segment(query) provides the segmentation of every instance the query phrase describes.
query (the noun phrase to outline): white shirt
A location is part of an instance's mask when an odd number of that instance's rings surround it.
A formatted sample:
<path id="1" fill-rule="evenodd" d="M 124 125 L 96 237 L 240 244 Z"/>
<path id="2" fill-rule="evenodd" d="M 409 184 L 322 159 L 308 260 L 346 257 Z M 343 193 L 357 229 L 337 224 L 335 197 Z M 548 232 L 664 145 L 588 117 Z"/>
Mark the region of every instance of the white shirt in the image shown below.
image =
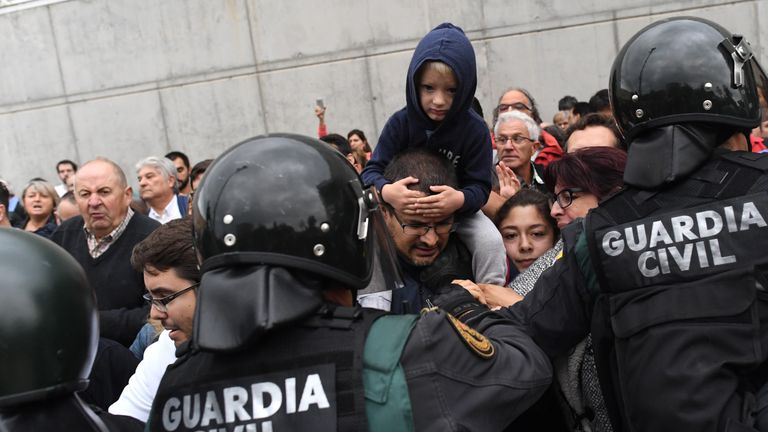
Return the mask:
<path id="1" fill-rule="evenodd" d="M 135 372 L 122 392 L 118 400 L 109 407 L 108 412 L 112 414 L 129 416 L 146 423 L 148 419 L 154 398 L 167 366 L 176 361 L 176 346 L 169 336 L 169 330 L 164 330 L 157 341 L 146 348 L 143 359 L 136 368 Z"/>
<path id="2" fill-rule="evenodd" d="M 163 224 L 173 220 L 182 218 L 178 204 L 178 198 L 175 193 L 172 198 L 166 206 L 161 213 L 156 212 L 151 206 L 150 208 L 148 216 L 153 219 Z"/>
<path id="3" fill-rule="evenodd" d="M 55 190 L 59 197 L 61 197 L 68 192 L 68 188 L 66 184 L 60 184 L 55 186 Z"/>

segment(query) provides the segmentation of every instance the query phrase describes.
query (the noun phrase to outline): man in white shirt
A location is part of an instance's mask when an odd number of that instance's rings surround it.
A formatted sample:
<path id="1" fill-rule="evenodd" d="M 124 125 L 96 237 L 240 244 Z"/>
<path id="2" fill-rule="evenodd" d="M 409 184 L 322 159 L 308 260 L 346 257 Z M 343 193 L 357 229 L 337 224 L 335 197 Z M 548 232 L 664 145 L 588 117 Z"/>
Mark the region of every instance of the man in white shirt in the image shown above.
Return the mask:
<path id="1" fill-rule="evenodd" d="M 188 198 L 184 196 L 179 196 L 176 192 L 177 181 L 175 165 L 168 159 L 151 156 L 139 161 L 136 166 L 140 197 L 147 204 L 149 211 L 147 216 L 163 224 L 176 219 L 182 218 L 186 213 Z"/>
<path id="2" fill-rule="evenodd" d="M 131 263 L 135 270 L 143 272 L 145 284 L 149 293 L 144 297 L 150 304 L 150 319 L 159 320 L 164 329 L 157 341 L 146 348 L 143 358 L 118 400 L 108 408 L 111 414 L 126 415 L 146 423 L 158 387 L 167 366 L 176 360 L 176 348 L 186 342 L 192 334 L 194 313 L 200 276 L 197 260 L 192 243 L 192 227 L 189 218 L 170 222 L 158 228 L 134 248 Z"/>
<path id="3" fill-rule="evenodd" d="M 56 166 L 57 173 L 60 180 L 61 184 L 55 186 L 55 189 L 60 198 L 67 192 L 73 189 L 68 185 L 70 184 L 69 179 L 74 177 L 74 175 L 77 171 L 77 164 L 70 160 L 65 159 L 58 162 Z"/>

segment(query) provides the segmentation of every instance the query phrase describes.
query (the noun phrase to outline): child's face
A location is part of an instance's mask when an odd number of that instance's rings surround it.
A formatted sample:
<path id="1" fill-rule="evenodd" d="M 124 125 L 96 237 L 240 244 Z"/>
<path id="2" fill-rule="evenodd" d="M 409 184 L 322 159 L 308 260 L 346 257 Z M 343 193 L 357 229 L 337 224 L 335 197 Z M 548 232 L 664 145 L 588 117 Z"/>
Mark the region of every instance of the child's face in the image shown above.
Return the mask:
<path id="1" fill-rule="evenodd" d="M 437 122 L 444 120 L 450 109 L 456 92 L 457 83 L 452 73 L 444 74 L 428 67 L 421 75 L 419 86 L 419 95 L 421 107 L 430 119 Z"/>
<path id="2" fill-rule="evenodd" d="M 555 241 L 553 228 L 540 213 L 536 207 L 528 205 L 513 208 L 499 226 L 507 254 L 515 267 L 521 272 L 528 268 L 532 263 L 549 249 L 553 247 Z"/>

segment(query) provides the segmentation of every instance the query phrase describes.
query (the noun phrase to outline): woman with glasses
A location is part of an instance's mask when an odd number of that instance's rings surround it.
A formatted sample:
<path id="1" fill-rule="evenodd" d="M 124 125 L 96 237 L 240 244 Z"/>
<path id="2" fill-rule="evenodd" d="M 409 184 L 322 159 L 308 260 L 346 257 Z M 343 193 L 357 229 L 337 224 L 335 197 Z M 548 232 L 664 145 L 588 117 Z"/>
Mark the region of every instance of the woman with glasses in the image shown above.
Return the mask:
<path id="1" fill-rule="evenodd" d="M 552 217 L 557 220 L 558 227 L 562 228 L 577 218 L 584 217 L 590 209 L 597 207 L 598 202 L 619 190 L 623 183 L 623 173 L 626 162 L 626 152 L 614 148 L 600 147 L 598 148 L 588 148 L 572 153 L 568 153 L 561 159 L 552 163 L 544 172 L 544 181 L 555 197 L 551 212 Z"/>

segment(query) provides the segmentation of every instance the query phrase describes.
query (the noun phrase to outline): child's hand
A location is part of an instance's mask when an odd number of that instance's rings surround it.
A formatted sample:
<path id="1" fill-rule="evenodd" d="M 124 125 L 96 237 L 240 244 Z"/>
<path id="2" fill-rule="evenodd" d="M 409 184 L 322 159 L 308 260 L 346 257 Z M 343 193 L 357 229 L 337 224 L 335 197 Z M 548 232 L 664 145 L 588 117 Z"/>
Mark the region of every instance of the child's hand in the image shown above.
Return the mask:
<path id="1" fill-rule="evenodd" d="M 393 183 L 382 186 L 381 194 L 384 201 L 390 205 L 399 213 L 407 215 L 416 215 L 415 204 L 417 199 L 423 195 L 420 192 L 408 189 L 407 185 L 418 183 L 418 179 L 414 177 L 410 176 Z"/>
<path id="2" fill-rule="evenodd" d="M 502 163 L 498 163 L 495 168 L 499 180 L 500 188 L 499 193 L 504 199 L 508 199 L 516 194 L 521 188 L 520 182 L 515 173 L 508 167 Z"/>
<path id="3" fill-rule="evenodd" d="M 439 220 L 444 220 L 451 216 L 464 205 L 464 193 L 449 186 L 439 185 L 429 188 L 438 194 L 425 197 L 418 198 L 414 206 L 418 215 Z"/>

